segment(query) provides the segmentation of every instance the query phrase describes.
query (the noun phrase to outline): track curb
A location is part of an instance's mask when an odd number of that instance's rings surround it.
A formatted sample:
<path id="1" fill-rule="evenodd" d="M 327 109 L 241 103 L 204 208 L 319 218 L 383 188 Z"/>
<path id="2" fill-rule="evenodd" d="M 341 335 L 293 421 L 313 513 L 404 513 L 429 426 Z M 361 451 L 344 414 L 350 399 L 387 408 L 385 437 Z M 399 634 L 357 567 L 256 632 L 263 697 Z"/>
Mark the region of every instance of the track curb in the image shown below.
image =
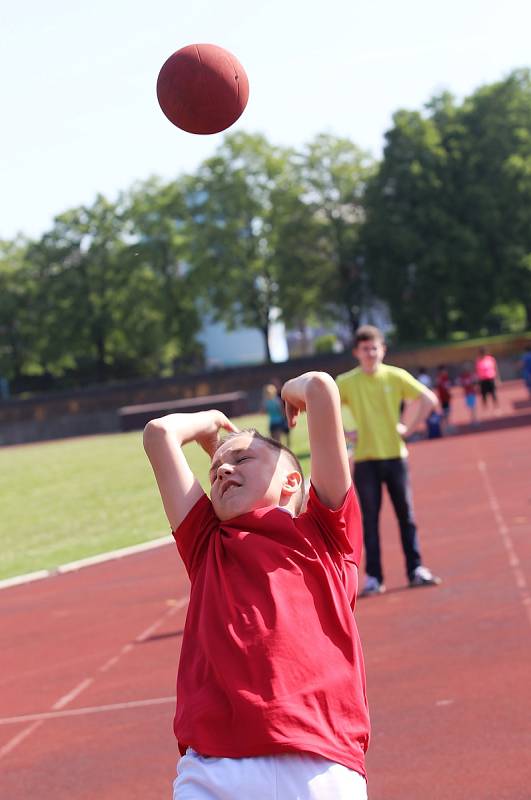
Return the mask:
<path id="1" fill-rule="evenodd" d="M 121 558 L 154 549 L 168 544 L 174 541 L 171 535 L 165 536 L 136 545 L 134 545 L 67 563 L 48 570 L 41 570 L 1 580 L 0 581 L 0 590 L 3 589 L 21 585 L 78 570 L 87 567 L 103 563 L 107 561 Z"/>

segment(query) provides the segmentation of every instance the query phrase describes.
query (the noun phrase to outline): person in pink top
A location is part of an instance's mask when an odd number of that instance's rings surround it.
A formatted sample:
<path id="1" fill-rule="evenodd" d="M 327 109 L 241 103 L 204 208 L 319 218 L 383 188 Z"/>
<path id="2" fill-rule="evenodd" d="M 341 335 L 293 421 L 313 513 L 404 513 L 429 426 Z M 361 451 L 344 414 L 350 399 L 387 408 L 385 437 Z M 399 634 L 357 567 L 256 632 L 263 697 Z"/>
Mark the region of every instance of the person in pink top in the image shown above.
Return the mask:
<path id="1" fill-rule="evenodd" d="M 487 398 L 490 397 L 494 406 L 498 407 L 497 391 L 498 373 L 497 363 L 495 358 L 487 352 L 485 348 L 481 347 L 478 352 L 478 356 L 475 363 L 475 372 L 478 380 L 483 407 L 487 407 Z"/>
<path id="2" fill-rule="evenodd" d="M 307 508 L 301 514 L 304 498 L 303 474 L 296 456 L 282 444 L 253 430 L 240 431 L 218 410 L 169 415 L 149 422 L 144 431 L 144 446 L 155 474 L 166 514 L 191 583 L 190 596 L 177 677 L 177 704 L 173 727 L 181 754 L 174 783 L 174 800 L 239 800 L 246 798 L 329 800 L 367 800 L 365 758 L 369 737 L 369 721 L 362 650 L 354 616 L 362 548 L 361 513 L 351 480 L 342 423 L 339 390 L 329 374 L 311 371 L 286 382 L 281 390 L 289 426 L 294 427 L 302 410 L 307 412 L 312 471 Z M 211 457 L 209 498 L 189 467 L 182 446 L 195 440 Z M 221 431 L 229 432 L 221 442 Z"/>

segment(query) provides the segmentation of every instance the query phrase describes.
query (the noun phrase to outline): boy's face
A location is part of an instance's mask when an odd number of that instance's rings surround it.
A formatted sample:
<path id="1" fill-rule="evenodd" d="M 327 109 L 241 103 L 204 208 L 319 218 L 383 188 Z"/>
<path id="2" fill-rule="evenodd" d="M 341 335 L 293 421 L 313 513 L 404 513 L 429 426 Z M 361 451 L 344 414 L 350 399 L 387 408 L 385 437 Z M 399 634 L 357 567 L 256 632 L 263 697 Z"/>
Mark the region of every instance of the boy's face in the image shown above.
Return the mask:
<path id="1" fill-rule="evenodd" d="M 286 474 L 290 472 L 290 468 L 281 451 L 277 451 L 249 433 L 242 433 L 225 441 L 214 454 L 210 470 L 211 500 L 216 516 L 221 520 L 227 520 L 256 509 L 279 504 L 283 490 Z"/>
<path id="2" fill-rule="evenodd" d="M 353 353 L 358 360 L 361 368 L 363 372 L 370 374 L 374 373 L 382 363 L 386 350 L 385 344 L 379 339 L 371 339 L 373 340 L 360 341 L 353 351 Z"/>

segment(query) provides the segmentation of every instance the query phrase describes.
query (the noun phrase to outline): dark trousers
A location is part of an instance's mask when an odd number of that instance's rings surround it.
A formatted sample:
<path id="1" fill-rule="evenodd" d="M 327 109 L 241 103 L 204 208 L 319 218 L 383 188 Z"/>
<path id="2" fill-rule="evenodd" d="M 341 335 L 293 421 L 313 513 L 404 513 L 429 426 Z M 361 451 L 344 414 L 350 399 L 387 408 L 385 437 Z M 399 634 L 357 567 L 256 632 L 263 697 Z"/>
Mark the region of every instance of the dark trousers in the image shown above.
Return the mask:
<path id="1" fill-rule="evenodd" d="M 484 379 L 479 381 L 480 392 L 481 394 L 483 405 L 486 405 L 487 398 L 490 394 L 495 404 L 497 401 L 496 384 L 494 379 Z"/>
<path id="2" fill-rule="evenodd" d="M 382 498 L 382 485 L 386 485 L 399 524 L 402 548 L 405 556 L 407 576 L 411 579 L 416 567 L 422 564 L 413 510 L 407 459 L 396 458 L 385 460 L 363 461 L 355 464 L 354 473 L 354 481 L 362 512 L 367 575 L 368 574 L 383 582 L 383 573 L 381 561 L 379 529 L 379 516 Z"/>

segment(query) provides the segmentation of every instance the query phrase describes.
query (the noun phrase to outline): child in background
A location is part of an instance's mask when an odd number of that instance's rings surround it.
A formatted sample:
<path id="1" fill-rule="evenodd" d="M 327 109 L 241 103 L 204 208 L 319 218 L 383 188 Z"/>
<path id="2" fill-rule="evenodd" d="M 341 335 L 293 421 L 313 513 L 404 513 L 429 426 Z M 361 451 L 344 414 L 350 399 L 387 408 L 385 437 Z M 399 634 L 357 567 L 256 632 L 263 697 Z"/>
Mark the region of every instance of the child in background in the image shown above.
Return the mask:
<path id="1" fill-rule="evenodd" d="M 477 381 L 477 377 L 472 369 L 472 366 L 468 361 L 464 366 L 459 376 L 459 383 L 463 389 L 465 398 L 465 402 L 470 413 L 470 421 L 472 425 L 478 425 L 477 408 L 477 395 L 476 391 Z"/>
<path id="2" fill-rule="evenodd" d="M 417 380 L 425 386 L 431 390 L 433 384 L 432 380 L 425 367 L 421 366 L 418 369 Z"/>
<path id="3" fill-rule="evenodd" d="M 174 727 L 181 755 L 174 784 L 174 800 L 244 800 L 274 797 L 284 800 L 366 800 L 365 755 L 370 735 L 362 652 L 354 617 L 362 543 L 361 514 L 351 480 L 343 432 L 339 392 L 330 374 L 311 371 L 287 382 L 281 390 L 291 428 L 302 410 L 307 413 L 312 472 L 307 511 L 300 513 L 303 496 L 302 470 L 294 454 L 282 445 L 251 430 L 239 432 L 220 411 L 173 414 L 147 423 L 143 442 L 154 471 L 166 514 L 191 583 L 189 606 L 184 630 L 177 682 L 177 706 Z M 194 440 L 211 456 L 209 499 L 186 461 L 182 446 Z M 221 443 L 217 435 L 224 430 L 231 433 Z"/>
<path id="4" fill-rule="evenodd" d="M 483 408 L 487 409 L 487 400 L 489 396 L 495 409 L 498 410 L 499 406 L 497 395 L 497 384 L 499 380 L 498 366 L 495 358 L 482 346 L 478 352 L 478 356 L 475 363 L 475 372 L 478 378 L 480 392 L 482 399 Z"/>
<path id="5" fill-rule="evenodd" d="M 451 384 L 449 374 L 445 364 L 440 364 L 437 369 L 437 373 L 435 383 L 435 390 L 439 400 L 442 410 L 442 421 L 444 431 L 449 430 L 450 425 L 451 397 Z"/>
<path id="6" fill-rule="evenodd" d="M 277 387 L 272 383 L 266 385 L 263 390 L 263 409 L 269 418 L 269 433 L 271 438 L 277 441 L 281 441 L 283 433 L 286 437 L 286 446 L 289 446 L 289 428 L 285 414 L 284 404 L 278 393 Z"/>
<path id="7" fill-rule="evenodd" d="M 426 428 L 427 438 L 429 439 L 442 438 L 442 433 L 441 426 L 442 414 L 435 408 L 429 415 L 426 420 Z"/>
<path id="8" fill-rule="evenodd" d="M 521 360 L 522 376 L 525 385 L 528 391 L 529 395 L 529 399 L 531 400 L 531 345 L 527 345 Z"/>
<path id="9" fill-rule="evenodd" d="M 426 420 L 426 435 L 428 439 L 437 438 L 441 437 L 440 421 L 441 415 L 434 409 L 429 415 Z M 418 366 L 417 380 L 430 390 L 434 384 L 427 370 L 424 366 Z"/>

